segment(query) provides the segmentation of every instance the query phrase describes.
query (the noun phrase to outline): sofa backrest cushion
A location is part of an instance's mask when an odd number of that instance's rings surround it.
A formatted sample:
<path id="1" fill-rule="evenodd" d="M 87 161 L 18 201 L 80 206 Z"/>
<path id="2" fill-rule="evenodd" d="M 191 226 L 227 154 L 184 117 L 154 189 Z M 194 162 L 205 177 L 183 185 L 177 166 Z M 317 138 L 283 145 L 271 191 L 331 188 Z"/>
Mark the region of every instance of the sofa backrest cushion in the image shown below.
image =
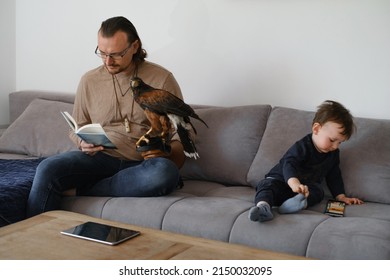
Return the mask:
<path id="1" fill-rule="evenodd" d="M 45 91 L 33 90 L 24 90 L 22 91 L 13 92 L 9 94 L 10 118 L 10 123 L 14 122 L 25 110 L 30 103 L 37 98 L 41 99 L 64 102 L 65 103 L 74 103 L 75 95 L 74 93 L 58 92 Z"/>
<path id="2" fill-rule="evenodd" d="M 199 116 L 208 124 L 208 128 L 198 121 L 194 119 L 193 124 L 198 132 L 195 143 L 200 157 L 199 159 L 187 159 L 181 171 L 183 179 L 214 181 L 228 185 L 247 185 L 247 173 L 256 154 L 264 132 L 271 109 L 271 105 L 254 105 L 252 106 L 222 107 L 218 107 L 195 109 Z"/>
<path id="3" fill-rule="evenodd" d="M 38 157 L 45 157 L 73 149 L 75 149 L 75 145 L 69 138 L 69 127 L 60 112 L 65 111 L 72 112 L 74 104 L 62 102 L 40 99 L 35 99 L 29 104 L 25 110 L 7 129 L 0 138 L 0 152 L 22 154 Z"/>
<path id="4" fill-rule="evenodd" d="M 254 188 L 280 159 L 288 149 L 298 140 L 310 133 L 312 120 L 314 116 L 314 113 L 300 110 L 280 107 L 274 107 L 271 112 L 265 132 L 258 151 L 248 173 L 248 181 Z"/>
<path id="5" fill-rule="evenodd" d="M 355 122 L 357 129 L 356 133 L 352 135 L 351 139 L 340 146 L 341 154 L 341 163 L 340 163 L 345 185 L 346 193 L 351 196 L 360 198 L 367 201 L 390 204 L 390 120 L 386 120 L 362 118 L 355 118 Z"/>
<path id="6" fill-rule="evenodd" d="M 367 201 L 390 204 L 390 120 L 384 120 L 361 118 L 355 118 L 355 123 L 357 127 L 356 133 L 352 135 L 351 139 L 340 145 L 340 166 L 342 173 L 345 187 L 346 195 L 352 197 L 357 197 Z M 272 111 L 258 152 L 248 173 L 248 182 L 255 187 L 259 180 L 263 179 L 266 173 L 276 164 L 291 145 L 311 131 L 311 124 L 314 116 L 314 112 L 305 111 L 279 107 L 275 107 Z M 325 190 L 329 195 L 329 190 Z"/>

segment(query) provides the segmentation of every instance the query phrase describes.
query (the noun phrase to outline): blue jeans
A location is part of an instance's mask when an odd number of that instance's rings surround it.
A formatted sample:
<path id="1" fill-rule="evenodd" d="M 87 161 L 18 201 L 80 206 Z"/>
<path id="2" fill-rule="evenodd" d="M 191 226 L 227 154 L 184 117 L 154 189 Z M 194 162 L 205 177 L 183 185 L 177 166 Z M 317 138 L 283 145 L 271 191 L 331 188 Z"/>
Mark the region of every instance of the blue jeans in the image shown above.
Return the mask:
<path id="1" fill-rule="evenodd" d="M 162 158 L 154 158 L 143 161 L 128 161 L 115 158 L 100 152 L 93 156 L 87 155 L 80 151 L 71 151 L 50 157 L 41 162 L 38 166 L 28 200 L 27 207 L 27 216 L 30 217 L 41 213 L 47 211 L 60 209 L 61 203 L 62 193 L 67 190 L 77 188 L 77 195 L 96 196 L 133 197 L 162 196 L 170 193 L 178 186 L 180 178 L 179 171 L 175 164 L 168 159 Z"/>

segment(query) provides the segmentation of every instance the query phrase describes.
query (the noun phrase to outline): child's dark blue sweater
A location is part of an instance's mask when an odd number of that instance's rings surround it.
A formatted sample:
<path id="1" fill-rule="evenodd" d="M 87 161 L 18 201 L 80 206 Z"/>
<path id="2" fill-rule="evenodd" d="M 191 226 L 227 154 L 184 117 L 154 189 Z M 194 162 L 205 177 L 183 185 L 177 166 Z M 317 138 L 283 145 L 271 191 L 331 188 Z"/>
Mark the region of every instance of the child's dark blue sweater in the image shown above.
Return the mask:
<path id="1" fill-rule="evenodd" d="M 295 143 L 285 154 L 277 165 L 271 169 L 269 173 L 264 177 L 271 177 L 282 181 L 287 182 L 289 178 L 295 177 L 299 179 L 301 183 L 310 187 L 321 188 L 321 181 L 325 179 L 329 189 L 334 197 L 340 194 L 345 194 L 344 185 L 339 166 L 339 149 L 326 153 L 321 153 L 316 149 L 312 140 L 312 134 L 308 134 L 303 138 Z"/>

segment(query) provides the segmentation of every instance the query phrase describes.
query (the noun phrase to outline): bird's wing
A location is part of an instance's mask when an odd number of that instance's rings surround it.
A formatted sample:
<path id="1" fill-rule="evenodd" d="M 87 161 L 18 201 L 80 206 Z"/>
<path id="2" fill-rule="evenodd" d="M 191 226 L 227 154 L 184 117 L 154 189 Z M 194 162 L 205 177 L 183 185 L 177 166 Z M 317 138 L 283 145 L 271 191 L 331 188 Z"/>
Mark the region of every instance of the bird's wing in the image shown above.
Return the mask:
<path id="1" fill-rule="evenodd" d="M 193 109 L 182 100 L 174 95 L 164 90 L 156 89 L 149 91 L 145 92 L 139 97 L 141 106 L 155 112 L 167 114 L 174 114 L 182 117 L 189 116 L 193 113 Z"/>

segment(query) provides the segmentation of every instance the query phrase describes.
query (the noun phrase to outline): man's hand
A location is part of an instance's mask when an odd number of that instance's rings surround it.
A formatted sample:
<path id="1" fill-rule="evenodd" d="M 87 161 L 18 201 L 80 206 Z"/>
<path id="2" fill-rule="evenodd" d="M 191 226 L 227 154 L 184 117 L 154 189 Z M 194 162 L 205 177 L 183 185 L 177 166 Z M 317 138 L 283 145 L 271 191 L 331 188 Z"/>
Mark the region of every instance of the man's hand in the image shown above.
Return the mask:
<path id="1" fill-rule="evenodd" d="M 186 159 L 181 142 L 176 140 L 170 141 L 170 145 L 164 144 L 161 142 L 159 146 L 155 146 L 151 147 L 146 144 L 138 146 L 137 149 L 141 154 L 142 157 L 146 160 L 151 158 L 162 157 L 168 158 L 174 162 L 178 168 L 182 167 Z"/>
<path id="2" fill-rule="evenodd" d="M 161 157 L 169 157 L 171 153 L 171 146 L 163 141 L 160 137 L 154 137 L 150 138 L 147 138 L 150 140 L 147 142 L 144 140 L 141 141 L 137 147 L 137 151 L 139 151 L 144 159 L 145 160 L 152 158 Z"/>
<path id="3" fill-rule="evenodd" d="M 152 158 L 161 157 L 169 157 L 170 153 L 168 153 L 157 149 L 155 150 L 150 150 L 142 152 L 141 151 L 141 155 L 144 159 L 145 160 Z"/>
<path id="4" fill-rule="evenodd" d="M 96 154 L 98 152 L 104 150 L 104 147 L 102 146 L 95 146 L 86 142 L 83 140 L 81 140 L 79 148 L 82 152 L 88 155 L 92 156 Z"/>

